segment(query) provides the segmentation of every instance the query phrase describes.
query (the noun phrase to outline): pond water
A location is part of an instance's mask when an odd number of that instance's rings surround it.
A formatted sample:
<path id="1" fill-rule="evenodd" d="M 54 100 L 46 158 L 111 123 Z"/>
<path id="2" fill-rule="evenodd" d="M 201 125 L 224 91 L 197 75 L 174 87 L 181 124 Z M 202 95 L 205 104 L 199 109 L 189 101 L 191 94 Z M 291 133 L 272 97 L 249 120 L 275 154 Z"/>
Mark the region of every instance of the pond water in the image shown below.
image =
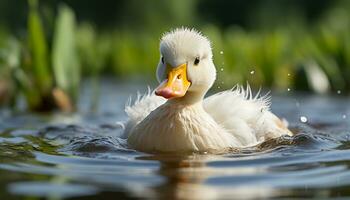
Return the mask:
<path id="1" fill-rule="evenodd" d="M 128 149 L 124 140 L 120 139 L 121 127 L 116 122 L 126 120 L 123 108 L 128 98 L 138 90 L 145 91 L 144 85 L 138 84 L 107 82 L 102 86 L 100 104 L 97 112 L 87 112 L 89 105 L 89 85 L 83 89 L 79 106 L 81 111 L 73 115 L 55 114 L 45 115 L 31 114 L 20 112 L 14 113 L 3 109 L 0 113 L 0 199 L 64 199 L 135 199 L 139 198 L 158 199 L 211 199 L 224 198 L 255 199 L 267 198 L 282 199 L 297 197 L 321 199 L 328 198 L 350 197 L 350 109 L 349 98 L 336 95 L 331 97 L 287 93 L 282 95 L 273 94 L 272 111 L 287 119 L 296 135 L 265 142 L 257 147 L 220 155 L 201 154 L 179 155 L 151 155 Z"/>

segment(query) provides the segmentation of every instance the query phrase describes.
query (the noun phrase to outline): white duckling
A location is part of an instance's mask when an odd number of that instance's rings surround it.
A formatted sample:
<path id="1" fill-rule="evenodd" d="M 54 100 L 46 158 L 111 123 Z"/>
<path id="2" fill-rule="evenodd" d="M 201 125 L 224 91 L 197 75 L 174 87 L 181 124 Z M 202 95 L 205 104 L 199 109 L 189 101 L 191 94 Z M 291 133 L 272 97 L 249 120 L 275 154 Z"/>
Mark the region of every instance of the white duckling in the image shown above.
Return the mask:
<path id="1" fill-rule="evenodd" d="M 160 83 L 154 94 L 149 93 L 139 99 L 132 105 L 126 105 L 126 112 L 129 118 L 124 132 L 129 146 L 137 150 L 149 152 L 215 151 L 230 148 L 238 148 L 252 146 L 268 139 L 291 134 L 285 124 L 269 110 L 269 97 L 259 98 L 257 94 L 254 98 L 248 85 L 246 91 L 238 85 L 231 90 L 221 92 L 205 98 L 204 97 L 213 84 L 216 78 L 216 69 L 213 63 L 210 41 L 200 33 L 192 29 L 181 28 L 165 34 L 162 38 L 160 44 L 161 57 L 157 69 L 157 78 Z"/>

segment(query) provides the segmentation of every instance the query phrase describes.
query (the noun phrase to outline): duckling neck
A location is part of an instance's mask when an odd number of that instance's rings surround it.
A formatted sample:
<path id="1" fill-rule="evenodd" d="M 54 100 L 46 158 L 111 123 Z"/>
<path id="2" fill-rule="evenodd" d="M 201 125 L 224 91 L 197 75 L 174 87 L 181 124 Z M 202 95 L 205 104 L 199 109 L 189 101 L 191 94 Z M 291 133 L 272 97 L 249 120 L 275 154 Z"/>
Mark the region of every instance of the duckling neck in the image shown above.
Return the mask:
<path id="1" fill-rule="evenodd" d="M 168 100 L 168 103 L 171 104 L 178 104 L 187 106 L 191 105 L 200 104 L 203 102 L 203 99 L 205 95 L 205 93 L 196 92 L 190 91 L 188 91 L 185 96 L 181 97 L 182 98 L 177 98 Z"/>

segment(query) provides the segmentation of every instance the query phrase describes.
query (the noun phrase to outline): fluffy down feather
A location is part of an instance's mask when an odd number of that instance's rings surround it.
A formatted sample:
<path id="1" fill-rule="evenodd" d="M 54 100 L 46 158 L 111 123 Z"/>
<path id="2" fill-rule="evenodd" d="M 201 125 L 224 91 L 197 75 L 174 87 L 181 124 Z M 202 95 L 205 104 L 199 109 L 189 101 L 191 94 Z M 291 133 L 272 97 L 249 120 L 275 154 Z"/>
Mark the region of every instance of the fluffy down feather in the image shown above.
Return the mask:
<path id="1" fill-rule="evenodd" d="M 291 134 L 285 126 L 276 116 L 269 111 L 269 96 L 267 95 L 260 97 L 258 92 L 254 97 L 249 86 L 245 89 L 241 86 L 237 86 L 230 90 L 221 92 L 204 99 L 203 104 L 204 110 L 198 109 L 180 109 L 164 104 L 165 100 L 155 95 L 150 91 L 142 96 L 140 94 L 132 106 L 129 102 L 125 109 L 129 119 L 126 126 L 125 135 L 128 136 L 131 131 L 135 132 L 134 127 L 144 121 L 148 121 L 143 124 L 149 124 L 153 121 L 162 122 L 165 118 L 168 123 L 162 125 L 156 123 L 154 127 L 142 127 L 145 129 L 152 129 L 152 135 L 146 133 L 142 134 L 142 129 L 137 132 L 141 132 L 135 139 L 142 143 L 148 143 L 156 145 L 165 145 L 167 149 L 178 143 L 184 145 L 188 142 L 188 151 L 192 148 L 198 151 L 212 149 L 216 146 L 229 147 L 242 147 L 251 146 L 270 138 L 274 138 L 286 134 Z M 203 136 L 191 133 L 191 130 L 179 130 L 184 129 L 188 126 L 193 128 L 194 124 L 202 125 L 204 127 L 196 127 L 204 132 Z M 199 140 L 215 139 L 219 138 L 219 141 L 214 141 L 196 142 L 195 137 L 205 137 Z M 161 139 L 164 135 L 159 135 L 155 132 L 170 133 L 166 137 L 171 139 Z M 172 119 L 178 117 L 180 122 L 182 119 L 184 124 L 175 122 L 171 123 Z M 189 135 L 182 137 L 178 132 L 187 132 Z M 174 146 L 173 150 L 179 149 L 184 148 Z M 217 134 L 217 129 L 219 129 L 222 137 Z M 158 113 L 150 113 L 156 109 Z M 155 146 L 153 149 L 164 148 Z M 205 125 L 200 123 L 206 121 Z M 144 119 L 148 116 L 152 116 L 147 119 Z M 225 140 L 232 140 L 229 142 L 223 140 Z M 160 139 L 160 142 L 155 141 Z"/>
<path id="2" fill-rule="evenodd" d="M 242 146 L 250 146 L 258 143 L 270 138 L 274 138 L 286 134 L 292 135 L 291 134 L 284 123 L 272 113 L 270 111 L 270 96 L 267 94 L 263 96 L 260 96 L 260 91 L 254 96 L 249 85 L 248 84 L 245 90 L 242 86 L 237 85 L 233 89 L 221 92 L 204 99 L 204 109 L 213 117 L 215 121 L 238 139 Z"/>
<path id="3" fill-rule="evenodd" d="M 123 136 L 123 138 L 127 138 L 129 133 L 131 129 L 145 118 L 152 111 L 158 107 L 166 102 L 167 101 L 163 98 L 155 95 L 153 91 L 149 88 L 148 87 L 148 92 L 143 95 L 142 96 L 139 92 L 137 95 L 136 100 L 132 101 L 131 97 L 125 106 L 125 111 L 128 117 L 128 120 L 125 126 L 125 130 Z"/>

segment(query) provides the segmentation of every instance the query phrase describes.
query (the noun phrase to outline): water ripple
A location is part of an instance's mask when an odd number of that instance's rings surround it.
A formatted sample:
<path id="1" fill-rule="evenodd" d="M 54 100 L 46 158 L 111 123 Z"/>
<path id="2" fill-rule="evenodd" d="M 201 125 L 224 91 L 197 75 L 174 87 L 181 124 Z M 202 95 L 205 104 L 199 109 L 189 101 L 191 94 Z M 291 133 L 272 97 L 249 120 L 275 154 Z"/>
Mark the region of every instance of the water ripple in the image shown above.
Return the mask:
<path id="1" fill-rule="evenodd" d="M 112 121 L 116 114 L 105 114 L 89 116 L 57 116 L 50 118 L 37 116 L 33 117 L 7 114 L 1 115 L 0 131 L 0 186 L 0 199 L 8 199 L 12 195 L 27 195 L 43 198 L 78 198 L 89 195 L 102 199 L 110 195 L 116 198 L 180 199 L 211 199 L 236 197 L 243 199 L 312 197 L 319 198 L 346 197 L 350 196 L 348 189 L 350 185 L 350 134 L 349 123 L 345 121 L 339 122 L 334 119 L 337 115 L 332 111 L 341 109 L 336 105 L 329 106 L 329 100 L 320 101 L 316 104 L 307 99 L 301 104 L 303 115 L 308 116 L 308 123 L 292 122 L 291 127 L 295 135 L 268 140 L 256 146 L 219 154 L 194 153 L 190 154 L 148 154 L 129 149 L 125 139 L 120 138 L 122 127 Z M 290 106 L 296 104 L 285 99 L 280 104 L 276 104 L 281 115 L 285 115 L 289 119 L 297 119 L 301 114 Z M 69 122 L 60 125 L 56 122 Z"/>

